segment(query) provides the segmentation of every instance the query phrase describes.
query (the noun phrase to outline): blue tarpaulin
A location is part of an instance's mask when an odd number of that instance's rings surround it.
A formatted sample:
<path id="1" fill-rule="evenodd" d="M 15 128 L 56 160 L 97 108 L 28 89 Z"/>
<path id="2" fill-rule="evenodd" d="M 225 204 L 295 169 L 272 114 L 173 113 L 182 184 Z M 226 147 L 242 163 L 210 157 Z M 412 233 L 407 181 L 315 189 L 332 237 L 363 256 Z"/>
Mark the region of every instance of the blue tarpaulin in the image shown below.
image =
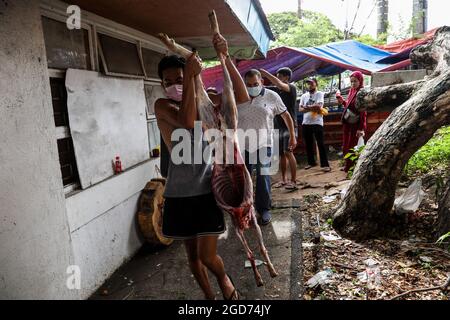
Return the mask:
<path id="1" fill-rule="evenodd" d="M 369 74 L 376 72 L 390 66 L 389 64 L 381 64 L 377 62 L 391 56 L 392 54 L 386 51 L 351 40 L 342 42 L 332 43 L 317 47 L 305 48 L 289 48 L 312 58 L 327 62 L 333 66 L 327 66 L 321 69 L 317 70 L 317 74 L 328 75 L 332 75 L 341 72 L 341 70 L 353 69 L 361 71 L 364 73 Z M 338 71 L 336 68 L 342 69 Z"/>
<path id="2" fill-rule="evenodd" d="M 375 72 L 396 70 L 406 66 L 405 62 L 396 60 L 395 64 L 383 62 L 394 54 L 353 40 L 347 40 L 347 41 L 332 43 L 316 47 L 304 48 L 280 47 L 269 51 L 266 59 L 258 60 L 250 60 L 240 61 L 237 66 L 239 71 L 243 74 L 250 69 L 254 68 L 259 69 L 264 69 L 274 74 L 280 67 L 290 67 L 293 71 L 293 76 L 292 81 L 298 81 L 312 74 L 317 74 L 327 76 L 335 75 L 347 70 L 356 71 L 360 71 L 366 75 L 370 75 Z M 203 79 L 206 85 L 215 87 L 220 89 L 222 86 L 222 72 L 220 66 L 207 69 L 203 73 Z M 407 60 L 406 56 L 403 60 Z"/>

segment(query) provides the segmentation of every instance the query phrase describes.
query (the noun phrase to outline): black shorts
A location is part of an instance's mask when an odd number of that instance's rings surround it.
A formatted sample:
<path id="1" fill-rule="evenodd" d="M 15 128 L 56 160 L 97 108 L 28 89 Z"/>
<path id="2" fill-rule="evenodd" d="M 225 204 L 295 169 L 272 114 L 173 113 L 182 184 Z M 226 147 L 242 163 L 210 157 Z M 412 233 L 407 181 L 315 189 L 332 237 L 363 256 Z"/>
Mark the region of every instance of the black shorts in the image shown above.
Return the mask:
<path id="1" fill-rule="evenodd" d="M 164 206 L 162 220 L 163 218 L 162 231 L 164 236 L 171 239 L 182 240 L 192 239 L 203 236 L 222 234 L 225 230 L 225 222 L 223 213 L 217 205 L 214 195 L 211 192 L 210 194 L 192 197 L 180 198 L 166 198 Z"/>
<path id="2" fill-rule="evenodd" d="M 279 129 L 279 154 L 280 156 L 284 154 L 285 152 L 289 152 L 289 144 L 290 134 L 288 130 Z"/>

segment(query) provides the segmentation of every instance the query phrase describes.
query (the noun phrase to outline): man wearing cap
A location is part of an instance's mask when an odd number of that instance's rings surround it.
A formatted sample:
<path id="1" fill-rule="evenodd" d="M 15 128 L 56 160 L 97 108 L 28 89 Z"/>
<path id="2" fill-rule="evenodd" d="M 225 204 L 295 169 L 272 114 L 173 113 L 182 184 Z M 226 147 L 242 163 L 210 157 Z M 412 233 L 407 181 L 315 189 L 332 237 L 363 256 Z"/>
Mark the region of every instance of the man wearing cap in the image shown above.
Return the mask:
<path id="1" fill-rule="evenodd" d="M 303 118 L 302 131 L 306 147 L 308 166 L 304 169 L 308 170 L 318 165 L 315 158 L 314 139 L 315 138 L 319 151 L 321 168 L 325 172 L 330 172 L 331 170 L 329 165 L 327 152 L 324 143 L 324 125 L 323 116 L 326 111 L 323 107 L 324 103 L 324 93 L 317 90 L 318 83 L 316 78 L 312 77 L 306 80 L 308 87 L 308 91 L 301 98 L 299 111 L 304 114 Z"/>
<path id="2" fill-rule="evenodd" d="M 279 188 L 284 187 L 288 190 L 296 190 L 297 176 L 297 164 L 296 159 L 291 148 L 289 148 L 289 140 L 290 136 L 289 131 L 284 121 L 280 116 L 276 116 L 274 120 L 274 129 L 279 131 L 279 145 L 280 167 L 282 176 L 282 180 L 274 185 L 274 188 Z M 280 96 L 290 115 L 294 122 L 295 132 L 297 132 L 297 116 L 296 109 L 297 91 L 295 86 L 290 83 L 292 76 L 292 72 L 290 68 L 285 67 L 278 70 L 275 77 L 264 69 L 260 69 L 262 76 L 270 81 L 274 85 L 266 87 L 266 88 L 275 92 Z M 291 179 L 289 182 L 286 178 L 287 166 L 289 162 Z"/>

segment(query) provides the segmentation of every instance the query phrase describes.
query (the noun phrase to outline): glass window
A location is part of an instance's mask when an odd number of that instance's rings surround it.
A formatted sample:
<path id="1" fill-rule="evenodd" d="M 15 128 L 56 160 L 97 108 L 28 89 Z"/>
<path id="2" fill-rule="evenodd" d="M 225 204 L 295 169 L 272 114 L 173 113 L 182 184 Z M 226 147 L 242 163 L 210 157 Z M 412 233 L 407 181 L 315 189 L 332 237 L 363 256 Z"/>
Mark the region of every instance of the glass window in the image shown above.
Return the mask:
<path id="1" fill-rule="evenodd" d="M 107 70 L 110 73 L 123 74 L 137 76 L 144 76 L 144 74 L 138 52 L 137 44 L 115 38 L 102 34 L 98 34 L 99 40 L 103 54 L 104 62 L 106 64 Z"/>
<path id="2" fill-rule="evenodd" d="M 89 34 L 87 30 L 83 29 L 76 30 L 78 29 L 69 30 L 65 23 L 54 20 L 46 17 L 42 17 L 42 21 L 46 50 L 48 68 L 61 69 L 65 70 L 67 68 L 91 70 L 91 62 L 89 46 Z"/>
<path id="3" fill-rule="evenodd" d="M 165 55 L 161 53 L 156 52 L 146 48 L 142 48 L 143 61 L 147 77 L 151 78 L 155 78 L 157 79 L 159 78 L 158 73 L 158 65 L 160 61 Z"/>
<path id="4" fill-rule="evenodd" d="M 154 105 L 157 100 L 161 98 L 165 98 L 164 90 L 162 89 L 161 85 L 157 84 L 153 85 L 149 84 L 145 84 L 144 86 L 147 105 L 147 116 L 150 117 L 154 115 L 155 114 Z"/>

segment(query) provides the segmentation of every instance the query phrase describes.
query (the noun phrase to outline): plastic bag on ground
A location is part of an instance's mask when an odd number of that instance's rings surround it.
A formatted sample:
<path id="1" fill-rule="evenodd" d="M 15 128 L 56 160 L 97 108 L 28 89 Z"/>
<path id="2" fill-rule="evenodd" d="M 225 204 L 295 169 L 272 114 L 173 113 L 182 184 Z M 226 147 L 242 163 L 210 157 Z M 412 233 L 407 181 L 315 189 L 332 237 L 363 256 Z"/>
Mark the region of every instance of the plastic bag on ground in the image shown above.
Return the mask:
<path id="1" fill-rule="evenodd" d="M 413 213 L 417 211 L 426 193 L 422 189 L 422 179 L 416 179 L 408 188 L 405 193 L 396 199 L 394 203 L 394 208 L 396 213 L 403 214 L 408 214 Z"/>
<path id="2" fill-rule="evenodd" d="M 359 149 L 364 146 L 365 146 L 365 144 L 364 137 L 361 136 L 358 141 L 356 148 Z"/>
<path id="3" fill-rule="evenodd" d="M 318 273 L 314 276 L 306 283 L 308 287 L 313 288 L 319 285 L 323 285 L 329 282 L 330 281 L 329 278 L 333 273 L 331 269 L 327 269 L 324 271 L 322 271 Z"/>

